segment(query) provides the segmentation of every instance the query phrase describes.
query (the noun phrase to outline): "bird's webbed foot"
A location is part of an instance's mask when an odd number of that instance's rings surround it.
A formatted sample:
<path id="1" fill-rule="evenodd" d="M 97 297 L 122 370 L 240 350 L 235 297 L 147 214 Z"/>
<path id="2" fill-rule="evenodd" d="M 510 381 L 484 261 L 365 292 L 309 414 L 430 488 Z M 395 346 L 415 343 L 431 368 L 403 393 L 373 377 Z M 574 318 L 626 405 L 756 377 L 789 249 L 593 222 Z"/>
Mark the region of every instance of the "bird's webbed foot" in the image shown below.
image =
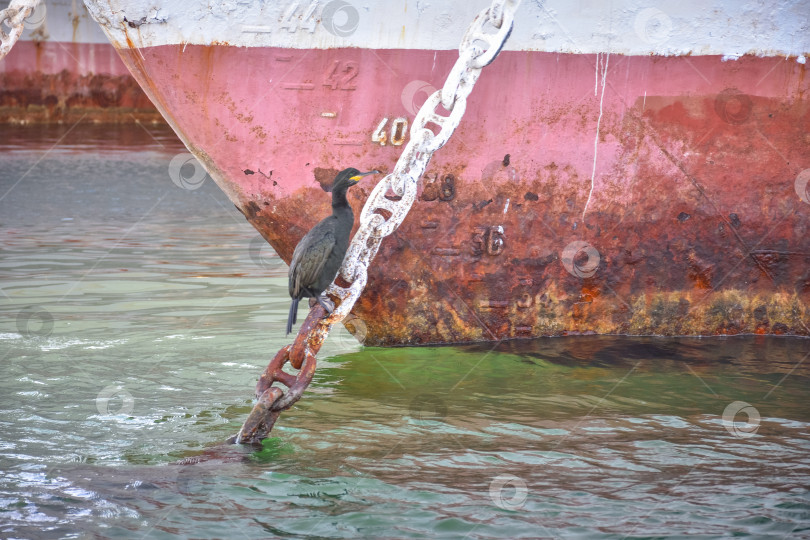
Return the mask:
<path id="1" fill-rule="evenodd" d="M 328 297 L 324 296 L 318 296 L 317 299 L 318 303 L 323 307 L 327 314 L 332 314 L 334 310 L 335 306 L 334 302 L 329 299 Z"/>

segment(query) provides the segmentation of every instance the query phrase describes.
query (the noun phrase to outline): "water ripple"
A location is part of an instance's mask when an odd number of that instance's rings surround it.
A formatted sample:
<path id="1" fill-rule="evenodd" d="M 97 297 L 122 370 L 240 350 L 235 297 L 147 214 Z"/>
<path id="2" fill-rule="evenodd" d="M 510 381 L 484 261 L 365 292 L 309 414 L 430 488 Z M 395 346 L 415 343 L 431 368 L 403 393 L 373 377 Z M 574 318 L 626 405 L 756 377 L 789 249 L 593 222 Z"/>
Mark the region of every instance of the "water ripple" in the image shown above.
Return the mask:
<path id="1" fill-rule="evenodd" d="M 183 147 L 164 133 L 140 141 L 136 149 L 115 143 L 116 129 L 88 128 L 95 145 L 112 138 L 112 151 L 89 154 L 77 146 L 50 152 L 20 135 L 4 144 L 14 150 L 0 155 L 0 187 L 8 188 L 28 169 L 31 173 L 0 202 L 0 275 L 0 354 L 4 369 L 0 384 L 0 536 L 50 538 L 109 537 L 174 538 L 204 537 L 447 538 L 801 537 L 810 534 L 810 364 L 800 362 L 810 351 L 810 340 L 751 337 L 720 339 L 668 339 L 580 337 L 439 348 L 363 349 L 348 343 L 327 347 L 306 397 L 281 417 L 272 437 L 259 450 L 223 445 L 248 413 L 257 376 L 281 345 L 288 304 L 285 264 L 269 254 L 258 264 L 249 249 L 256 234 L 209 181 L 193 193 L 179 189 L 167 177 L 168 162 Z M 738 401 L 755 409 L 759 418 L 724 418 L 725 409 Z"/>

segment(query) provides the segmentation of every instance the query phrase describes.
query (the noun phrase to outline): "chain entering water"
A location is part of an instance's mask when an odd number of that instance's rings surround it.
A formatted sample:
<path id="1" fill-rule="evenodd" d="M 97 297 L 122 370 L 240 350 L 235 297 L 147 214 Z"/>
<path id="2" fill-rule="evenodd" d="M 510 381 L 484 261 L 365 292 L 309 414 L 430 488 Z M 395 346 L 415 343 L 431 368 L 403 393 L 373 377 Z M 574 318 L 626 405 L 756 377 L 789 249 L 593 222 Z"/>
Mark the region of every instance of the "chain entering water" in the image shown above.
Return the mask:
<path id="1" fill-rule="evenodd" d="M 494 60 L 509 37 L 520 0 L 493 0 L 491 6 L 478 14 L 461 40 L 458 59 L 451 70 L 442 89 L 432 94 L 418 112 L 410 131 L 410 139 L 392 172 L 377 184 L 365 204 L 360 217 L 360 226 L 354 237 L 338 274 L 350 285 L 345 288 L 332 283 L 325 293 L 340 298 L 340 303 L 329 317 L 322 318 L 325 312 L 319 304 L 313 308 L 299 331 L 294 344 L 283 348 L 270 363 L 257 385 L 256 392 L 258 400 L 239 433 L 232 441 L 239 443 L 256 443 L 267 436 L 281 411 L 286 410 L 297 401 L 311 380 L 315 367 L 315 356 L 326 338 L 332 325 L 341 321 L 349 314 L 367 283 L 369 266 L 376 254 L 383 238 L 393 233 L 406 217 L 416 197 L 418 181 L 422 176 L 434 152 L 446 143 L 459 124 L 466 108 L 466 102 L 483 68 Z M 287 361 L 300 372 L 295 375 L 281 371 Z M 277 387 L 271 385 L 278 381 L 288 387 L 286 395 Z M 437 113 L 439 105 L 449 112 L 448 117 Z M 391 191 L 399 198 L 393 201 L 385 196 Z M 431 124 L 438 127 L 437 134 L 429 128 Z M 387 219 L 380 211 L 390 214 Z"/>

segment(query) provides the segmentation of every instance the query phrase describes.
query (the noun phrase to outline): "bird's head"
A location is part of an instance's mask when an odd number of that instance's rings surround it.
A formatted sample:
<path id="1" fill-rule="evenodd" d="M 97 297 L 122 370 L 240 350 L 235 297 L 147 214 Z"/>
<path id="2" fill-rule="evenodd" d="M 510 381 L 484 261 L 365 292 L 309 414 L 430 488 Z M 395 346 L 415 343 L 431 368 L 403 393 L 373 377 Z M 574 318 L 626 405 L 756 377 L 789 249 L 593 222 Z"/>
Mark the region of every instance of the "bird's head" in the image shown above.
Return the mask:
<path id="1" fill-rule="evenodd" d="M 373 174 L 379 174 L 380 171 L 374 170 L 367 172 L 361 172 L 354 168 L 347 168 L 338 173 L 333 183 L 332 190 L 335 191 L 341 189 L 339 188 L 346 189 L 356 184 L 365 176 Z"/>

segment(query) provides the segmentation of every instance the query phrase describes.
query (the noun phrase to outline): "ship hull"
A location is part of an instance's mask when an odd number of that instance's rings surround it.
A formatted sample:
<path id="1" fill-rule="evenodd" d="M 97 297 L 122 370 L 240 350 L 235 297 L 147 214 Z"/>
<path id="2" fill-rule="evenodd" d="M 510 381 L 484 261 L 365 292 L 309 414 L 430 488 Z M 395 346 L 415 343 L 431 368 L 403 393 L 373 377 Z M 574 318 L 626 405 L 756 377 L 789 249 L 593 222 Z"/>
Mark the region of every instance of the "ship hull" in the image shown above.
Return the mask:
<path id="1" fill-rule="evenodd" d="M 810 112 L 804 66 L 781 58 L 745 57 L 729 63 L 717 56 L 660 58 L 505 51 L 484 73 L 469 100 L 467 112 L 454 137 L 430 162 L 413 210 L 398 231 L 384 243 L 370 271 L 369 284 L 353 312 L 367 325 L 367 344 L 442 343 L 582 333 L 693 335 L 752 333 L 806 334 L 807 300 L 810 293 L 810 206 L 796 192 L 796 177 L 809 166 Z M 286 262 L 304 233 L 329 211 L 329 182 L 341 166 L 391 171 L 402 147 L 372 142 L 371 136 L 384 117 L 410 119 L 432 80 L 437 85 L 458 54 L 450 51 L 249 48 L 187 45 L 120 50 L 125 61 L 164 114 L 244 214 Z M 351 202 L 358 212 L 372 186 L 359 186 L 351 191 Z M 347 82 L 335 78 L 331 66 L 356 66 L 339 73 Z"/>
<path id="2" fill-rule="evenodd" d="M 689 26 L 692 15 L 624 9 L 602 14 L 561 3 L 553 9 L 528 3 L 505 50 L 485 69 L 469 99 L 465 116 L 449 143 L 435 154 L 420 185 L 418 199 L 400 228 L 384 242 L 371 267 L 368 285 L 353 311 L 367 345 L 447 343 L 585 333 L 687 335 L 755 333 L 810 335 L 810 198 L 806 193 L 810 172 L 810 107 L 804 55 L 786 52 L 787 43 L 810 49 L 799 19 L 804 2 L 781 2 L 779 8 L 755 14 L 729 2 L 715 2 L 703 28 Z M 135 2 L 95 2 L 94 14 L 145 91 L 214 180 L 286 262 L 301 237 L 329 211 L 331 179 L 343 167 L 392 171 L 420 103 L 442 83 L 459 54 L 453 47 L 476 10 L 460 2 L 455 17 L 441 5 L 414 6 L 405 1 L 368 8 L 370 24 L 356 24 L 363 13 L 348 3 L 332 0 L 350 15 L 344 36 L 324 11 L 320 18 L 258 3 L 225 14 L 202 8 L 187 17 L 169 4 L 159 9 Z M 725 19 L 737 19 L 740 29 L 782 24 L 781 33 L 745 40 L 761 50 L 730 54 Z M 372 187 L 370 179 L 350 191 L 350 202 L 358 213 Z M 630 31 L 597 40 L 605 20 Z M 703 32 L 707 40 L 699 51 L 689 47 L 701 37 L 688 32 Z"/>

